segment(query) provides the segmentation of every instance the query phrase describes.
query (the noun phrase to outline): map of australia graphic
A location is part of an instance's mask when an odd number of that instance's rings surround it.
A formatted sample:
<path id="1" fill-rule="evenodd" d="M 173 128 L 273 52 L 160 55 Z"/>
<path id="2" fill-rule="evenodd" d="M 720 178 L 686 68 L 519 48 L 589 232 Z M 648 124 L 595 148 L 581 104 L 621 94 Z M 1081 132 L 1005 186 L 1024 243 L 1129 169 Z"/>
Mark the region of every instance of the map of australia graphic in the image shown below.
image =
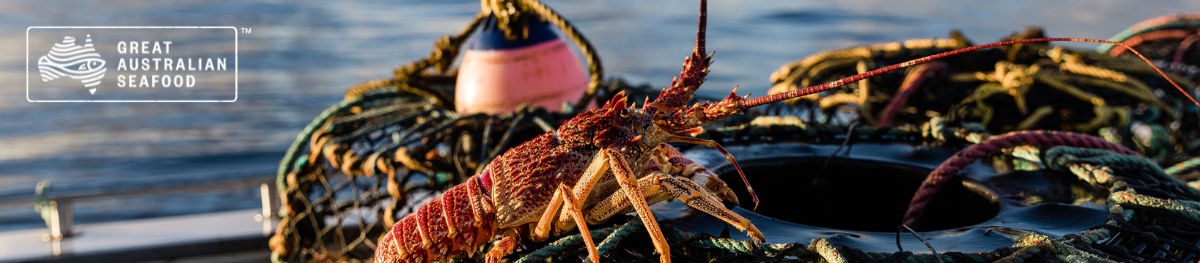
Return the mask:
<path id="1" fill-rule="evenodd" d="M 74 36 L 65 36 L 61 43 L 56 43 L 49 53 L 38 59 L 38 68 L 43 82 L 48 82 L 65 76 L 81 82 L 85 88 L 89 88 L 90 94 L 95 94 L 96 90 L 95 86 L 98 86 L 106 71 L 105 62 L 93 47 L 92 38 L 88 34 L 83 46 L 79 46 Z"/>

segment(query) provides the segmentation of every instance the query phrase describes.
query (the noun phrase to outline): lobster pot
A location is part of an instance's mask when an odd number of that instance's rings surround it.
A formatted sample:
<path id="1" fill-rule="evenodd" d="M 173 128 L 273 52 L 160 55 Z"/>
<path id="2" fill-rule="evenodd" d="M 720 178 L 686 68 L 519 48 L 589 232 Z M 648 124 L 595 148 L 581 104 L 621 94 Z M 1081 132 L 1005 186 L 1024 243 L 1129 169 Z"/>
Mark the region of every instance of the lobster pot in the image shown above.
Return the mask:
<path id="1" fill-rule="evenodd" d="M 282 199 L 279 226 L 270 240 L 273 262 L 359 262 L 371 260 L 380 236 L 398 220 L 446 189 L 477 173 L 493 158 L 514 146 L 552 129 L 585 108 L 565 104 L 593 105 L 598 101 L 608 101 L 617 91 L 628 90 L 639 99 L 652 93 L 649 86 L 631 87 L 618 80 L 606 84 L 594 48 L 566 19 L 552 10 L 527 8 L 535 1 L 509 3 L 517 12 L 501 14 L 517 23 L 502 23 L 486 9 L 460 33 L 439 39 L 428 56 L 398 67 L 391 78 L 370 80 L 349 88 L 344 99 L 317 115 L 297 137 L 281 161 L 276 182 Z M 587 76 L 578 58 L 550 28 L 552 24 L 560 28 L 563 35 L 577 45 L 589 64 Z M 519 37 L 505 38 L 505 28 Z M 461 53 L 465 53 L 455 69 L 455 62 Z"/>
<path id="2" fill-rule="evenodd" d="M 458 75 L 455 96 L 456 111 L 462 114 L 478 113 L 499 114 L 510 112 L 525 104 L 557 112 L 564 108 L 564 103 L 575 103 L 584 93 L 588 85 L 588 77 L 579 60 L 564 41 L 551 30 L 550 25 L 535 17 L 526 20 L 527 35 L 509 40 L 502 31 L 496 28 L 494 19 L 489 19 L 479 33 L 479 39 L 464 53 Z"/>
<path id="3" fill-rule="evenodd" d="M 1162 165 L 1178 163 L 1200 153 L 1200 116 L 1197 107 L 1145 62 L 1135 57 L 1117 56 L 1041 43 L 1029 43 L 981 50 L 946 58 L 849 84 L 845 87 L 793 102 L 799 111 L 817 116 L 813 121 L 848 125 L 852 122 L 870 126 L 918 128 L 934 124 L 964 127 L 974 124 L 994 134 L 1024 130 L 1057 130 L 1092 134 L 1136 150 Z M 972 45 L 962 34 L 952 33 L 949 39 L 915 39 L 902 42 L 884 43 L 821 52 L 785 65 L 772 75 L 775 85 L 770 92 L 776 93 L 825 82 L 921 57 Z M 1146 50 L 1151 60 L 1191 59 L 1196 51 L 1182 38 Z M 1194 94 L 1195 79 L 1182 64 L 1178 70 L 1164 67 L 1170 78 Z M 1044 31 L 1034 28 L 1005 39 L 1020 39 L 1045 37 Z M 1188 33 L 1194 34 L 1197 28 L 1194 24 Z M 1190 51 L 1177 53 L 1183 47 Z"/>
<path id="4" fill-rule="evenodd" d="M 370 261 L 376 248 L 375 243 L 396 221 L 441 192 L 473 175 L 493 156 L 546 131 L 542 124 L 556 125 L 572 116 L 565 113 L 552 113 L 540 108 L 526 108 L 501 115 L 461 115 L 439 103 L 437 98 L 426 93 L 382 90 L 336 104 L 317 117 L 300 137 L 283 161 L 278 183 L 283 201 L 279 227 L 271 239 L 272 259 L 276 262 L 353 262 Z M 617 80 L 606 84 L 596 97 L 604 102 L 623 89 L 639 99 L 655 94 L 656 90 L 648 86 L 631 86 Z"/>

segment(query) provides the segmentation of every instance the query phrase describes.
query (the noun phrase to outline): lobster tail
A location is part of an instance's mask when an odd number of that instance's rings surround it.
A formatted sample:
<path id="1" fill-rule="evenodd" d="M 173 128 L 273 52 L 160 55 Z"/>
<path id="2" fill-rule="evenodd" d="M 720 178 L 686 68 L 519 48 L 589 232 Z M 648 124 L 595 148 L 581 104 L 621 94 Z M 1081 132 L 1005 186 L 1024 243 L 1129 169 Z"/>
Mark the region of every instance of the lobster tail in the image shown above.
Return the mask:
<path id="1" fill-rule="evenodd" d="M 490 240 L 494 231 L 494 217 L 491 212 L 484 210 L 491 206 L 487 191 L 477 177 L 473 177 L 465 183 L 454 186 L 397 222 L 389 232 L 380 239 L 375 256 L 375 262 L 428 262 L 438 259 L 444 259 L 466 252 L 473 252 L 476 248 Z"/>

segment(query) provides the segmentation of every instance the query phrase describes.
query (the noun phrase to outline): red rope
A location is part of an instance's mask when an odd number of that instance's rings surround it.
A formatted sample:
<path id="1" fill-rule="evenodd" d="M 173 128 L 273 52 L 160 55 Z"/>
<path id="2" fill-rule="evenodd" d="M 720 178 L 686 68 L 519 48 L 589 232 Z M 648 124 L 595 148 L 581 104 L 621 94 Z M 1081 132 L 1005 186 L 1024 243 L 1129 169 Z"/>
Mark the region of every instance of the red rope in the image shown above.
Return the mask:
<path id="1" fill-rule="evenodd" d="M 1174 72 L 1179 75 L 1183 75 L 1182 68 L 1184 56 L 1187 52 L 1200 38 L 1200 33 L 1196 33 L 1188 36 L 1181 41 L 1180 44 L 1176 49 L 1174 56 Z"/>
<path id="2" fill-rule="evenodd" d="M 903 224 L 916 228 L 915 224 L 920 220 L 925 209 L 939 189 L 961 170 L 981 158 L 998 153 L 1004 149 L 1027 145 L 1037 147 L 1060 146 L 1067 146 L 1108 150 L 1127 155 L 1134 155 L 1138 153 L 1123 146 L 1106 141 L 1098 137 L 1083 134 L 1066 132 L 1037 130 L 1038 131 L 1016 131 L 992 137 L 978 144 L 972 145 L 960 151 L 937 167 L 924 181 L 910 202 L 909 208 L 904 217 Z"/>
<path id="3" fill-rule="evenodd" d="M 904 107 L 911 96 L 933 74 L 937 72 L 944 71 L 948 66 L 944 63 L 939 62 L 937 63 L 923 64 L 912 68 L 910 73 L 906 76 L 902 84 L 897 92 L 893 97 L 885 108 L 881 115 L 879 126 L 884 127 L 889 127 L 899 113 Z M 865 112 L 862 114 L 870 114 Z"/>

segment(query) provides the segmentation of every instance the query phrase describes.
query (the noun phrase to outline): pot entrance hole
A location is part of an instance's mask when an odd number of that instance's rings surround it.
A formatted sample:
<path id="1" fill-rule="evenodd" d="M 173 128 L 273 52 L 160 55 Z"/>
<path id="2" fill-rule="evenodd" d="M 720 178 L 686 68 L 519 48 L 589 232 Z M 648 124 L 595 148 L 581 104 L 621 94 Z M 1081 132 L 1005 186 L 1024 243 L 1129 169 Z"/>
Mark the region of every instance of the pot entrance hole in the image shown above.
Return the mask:
<path id="1" fill-rule="evenodd" d="M 875 161 L 835 158 L 823 169 L 826 157 L 747 160 L 739 162 L 761 201 L 756 213 L 781 220 L 799 224 L 836 229 L 881 232 L 894 232 L 901 223 L 909 202 L 924 178 L 931 170 L 917 167 Z M 954 180 L 943 187 L 926 210 L 919 230 L 926 231 L 952 229 L 981 223 L 995 217 L 1001 208 L 991 200 L 996 200 L 967 189 L 960 180 Z M 751 199 L 736 172 L 728 167 L 718 172 L 738 196 L 742 207 L 748 210 L 754 209 Z"/>

